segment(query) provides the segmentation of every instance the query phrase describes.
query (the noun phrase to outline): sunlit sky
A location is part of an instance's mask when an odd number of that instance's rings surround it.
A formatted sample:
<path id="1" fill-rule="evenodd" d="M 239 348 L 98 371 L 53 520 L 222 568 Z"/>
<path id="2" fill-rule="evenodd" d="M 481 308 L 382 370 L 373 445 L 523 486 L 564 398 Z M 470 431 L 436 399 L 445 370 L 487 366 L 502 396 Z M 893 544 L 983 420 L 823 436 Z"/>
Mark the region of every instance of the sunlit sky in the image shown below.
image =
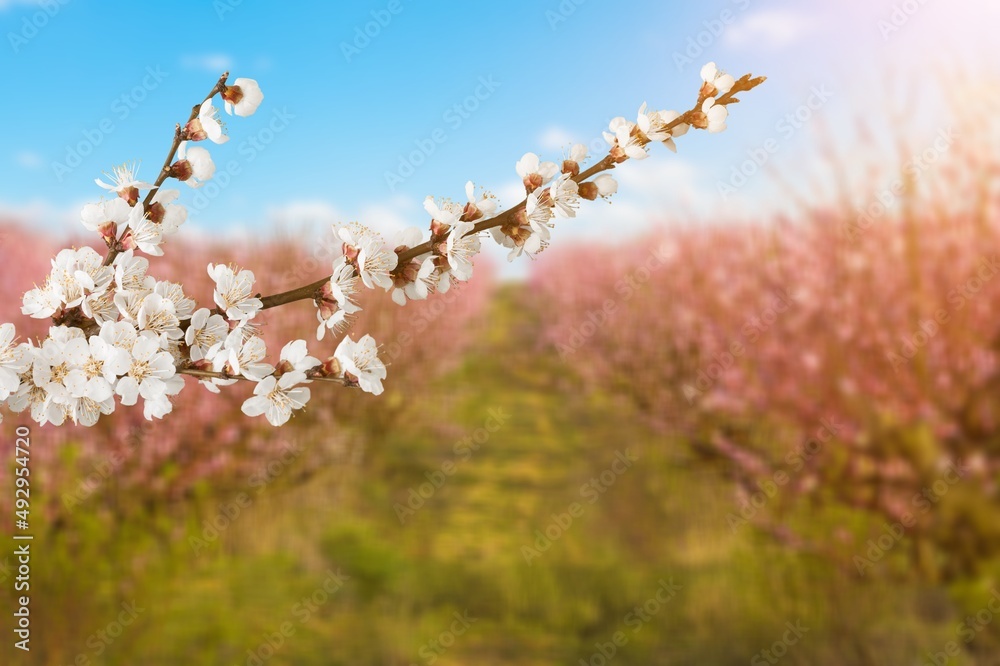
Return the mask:
<path id="1" fill-rule="evenodd" d="M 658 108 L 687 109 L 697 91 L 700 65 L 712 59 L 732 74 L 767 74 L 769 81 L 734 108 L 725 134 L 692 133 L 680 140 L 679 155 L 657 149 L 649 160 L 617 170 L 623 186 L 614 203 L 593 206 L 576 221 L 559 225 L 555 238 L 592 236 L 608 229 L 638 231 L 656 222 L 701 218 L 721 212 L 765 216 L 779 194 L 770 177 L 758 173 L 723 201 L 717 187 L 751 151 L 773 138 L 777 147 L 766 166 L 794 179 L 811 159 L 820 126 L 836 134 L 859 117 L 865 96 L 887 76 L 916 79 L 918 69 L 937 63 L 965 67 L 992 54 L 1000 3 L 872 0 L 847 2 L 723 0 L 695 3 L 588 0 L 488 3 L 434 3 L 406 0 L 296 5 L 225 0 L 149 4 L 50 0 L 47 10 L 36 2 L 0 0 L 4 97 L 0 119 L 7 133 L 0 149 L 0 213 L 60 231 L 76 223 L 78 207 L 103 195 L 92 181 L 115 164 L 140 159 L 143 175 L 152 181 L 167 151 L 174 127 L 224 70 L 260 81 L 266 98 L 255 117 L 228 120 L 229 144 L 208 146 L 221 170 L 237 165 L 226 186 L 199 200 L 182 185 L 195 231 L 210 233 L 258 233 L 279 221 L 319 232 L 332 222 L 360 219 L 387 231 L 427 221 L 420 205 L 426 195 L 461 197 L 467 179 L 492 190 L 507 207 L 520 201 L 514 163 L 528 149 L 558 160 L 571 142 L 593 143 L 612 116 L 633 116 L 643 100 Z M 778 123 L 806 103 L 818 88 L 832 92 L 794 132 Z M 424 143 L 412 173 L 399 168 Z"/>

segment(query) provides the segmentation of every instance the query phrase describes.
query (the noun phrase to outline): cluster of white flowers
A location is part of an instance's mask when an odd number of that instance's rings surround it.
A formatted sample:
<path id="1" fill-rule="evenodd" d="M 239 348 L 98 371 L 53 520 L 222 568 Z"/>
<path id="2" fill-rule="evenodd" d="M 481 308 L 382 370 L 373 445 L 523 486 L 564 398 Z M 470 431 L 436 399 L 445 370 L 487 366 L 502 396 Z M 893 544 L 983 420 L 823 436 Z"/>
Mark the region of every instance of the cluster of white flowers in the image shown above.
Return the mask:
<path id="1" fill-rule="evenodd" d="M 588 148 L 575 144 L 559 165 L 528 152 L 514 166 L 527 195 L 520 205 L 499 214 L 496 199 L 467 182 L 465 203 L 427 197 L 423 205 L 430 219 L 428 240 L 416 226 L 400 232 L 389 247 L 381 235 L 357 222 L 334 228 L 343 252 L 334 261 L 329 279 L 267 298 L 256 292 L 254 272 L 233 265 L 209 264 L 206 270 L 215 284 L 214 308 L 198 307 L 179 284 L 149 276 L 149 256 L 162 256 L 164 240 L 177 232 L 187 219 L 187 210 L 176 202 L 181 192 L 160 187 L 168 177 L 198 188 L 211 179 L 216 169 L 209 150 L 192 143 L 208 140 L 223 145 L 229 138 L 212 99 L 219 94 L 229 115 L 250 116 L 264 99 L 256 80 L 239 78 L 227 86 L 227 72 L 184 125 L 178 125 L 168 164 L 152 184 L 138 179 L 135 165 L 123 165 L 96 183 L 114 197 L 84 207 L 80 217 L 85 228 L 98 234 L 109 249 L 106 257 L 89 247 L 59 251 L 43 284 L 23 294 L 22 313 L 30 317 L 53 320 L 46 339 L 17 343 L 13 324 L 0 325 L 0 400 L 17 413 L 29 409 L 36 422 L 59 425 L 67 421 L 90 426 L 118 405 L 135 406 L 141 397 L 146 419 L 161 418 L 173 410 L 172 398 L 184 388 L 183 374 L 193 376 L 211 393 L 242 380 L 254 383 L 253 396 L 243 404 L 243 412 L 281 426 L 311 399 L 309 384 L 319 380 L 334 381 L 380 395 L 387 371 L 369 334 L 356 341 L 345 335 L 325 362 L 310 355 L 304 339 L 285 344 L 274 366 L 267 362 L 267 348 L 255 318 L 268 307 L 311 298 L 317 307 L 317 340 L 322 340 L 328 331 L 342 334 L 360 308 L 357 297 L 362 288 L 386 290 L 400 306 L 449 289 L 452 281 L 470 281 L 484 231 L 509 251 L 509 258 L 537 254 L 549 246 L 556 220 L 575 217 L 582 201 L 613 196 L 619 185 L 606 171 L 629 159 L 646 159 L 648 144 L 659 142 L 676 152 L 675 140 L 693 127 L 714 132 L 724 130 L 732 94 L 752 89 L 764 79 L 734 79 L 710 63 L 701 70 L 702 85 L 695 108 L 683 114 L 640 107 L 635 122 L 615 117 L 604 135 L 610 147 L 607 155 L 584 172 Z"/>
<path id="2" fill-rule="evenodd" d="M 172 411 L 172 398 L 184 388 L 183 373 L 195 375 L 210 392 L 244 379 L 256 383 L 253 397 L 244 402 L 243 411 L 250 416 L 264 415 L 274 426 L 287 422 L 294 410 L 303 408 L 311 396 L 306 384 L 318 379 L 334 379 L 380 394 L 386 367 L 378 360 L 374 341 L 368 336 L 356 343 L 346 336 L 326 363 L 309 356 L 304 339 L 291 342 L 281 350 L 277 365 L 266 364 L 267 347 L 253 321 L 264 305 L 254 291 L 254 272 L 227 265 L 208 264 L 207 271 L 215 284 L 214 309 L 198 308 L 181 285 L 149 276 L 149 256 L 162 256 L 164 239 L 177 232 L 187 219 L 187 210 L 176 202 L 181 191 L 160 186 L 169 177 L 198 188 L 213 177 L 216 168 L 208 150 L 190 144 L 208 139 L 219 145 L 229 140 L 212 99 L 220 93 L 229 114 L 251 116 L 264 98 L 256 81 L 242 78 L 227 86 L 224 78 L 178 133 L 174 148 L 177 158 L 154 184 L 138 180 L 136 165 L 124 164 L 96 183 L 114 197 L 82 208 L 82 226 L 100 236 L 108 248 L 107 258 L 91 247 L 61 250 L 51 262 L 51 270 L 43 284 L 23 294 L 22 314 L 53 321 L 46 339 L 17 343 L 14 324 L 0 325 L 0 400 L 16 412 L 28 410 L 37 423 L 94 425 L 102 414 L 111 414 L 118 406 L 142 404 L 146 419 L 161 418 Z M 381 250 L 381 241 L 362 231 L 346 232 L 343 240 L 359 250 L 354 263 L 340 266 L 327 294 L 342 316 L 327 316 L 321 329 L 334 328 L 358 308 L 351 299 L 358 274 L 367 286 L 392 284 L 389 272 L 395 265 L 395 254 Z"/>

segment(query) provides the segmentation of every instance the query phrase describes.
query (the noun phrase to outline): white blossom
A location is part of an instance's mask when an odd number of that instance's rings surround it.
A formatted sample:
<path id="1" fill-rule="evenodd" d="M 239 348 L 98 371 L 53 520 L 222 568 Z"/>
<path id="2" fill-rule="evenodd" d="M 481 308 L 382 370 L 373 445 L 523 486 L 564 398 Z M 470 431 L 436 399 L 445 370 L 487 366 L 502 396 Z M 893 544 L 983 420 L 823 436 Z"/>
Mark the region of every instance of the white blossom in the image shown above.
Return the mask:
<path id="1" fill-rule="evenodd" d="M 483 218 L 490 218 L 494 216 L 497 208 L 497 201 L 493 198 L 484 195 L 481 199 L 476 199 L 475 192 L 475 187 L 473 181 L 467 181 L 465 189 L 468 202 L 470 205 L 478 210 Z"/>
<path id="2" fill-rule="evenodd" d="M 14 324 L 6 323 L 0 326 L 0 401 L 5 400 L 19 389 L 21 381 L 20 375 L 28 370 L 31 363 L 31 347 L 26 344 L 17 344 L 15 338 L 16 333 Z"/>
<path id="3" fill-rule="evenodd" d="M 604 173 L 597 176 L 592 182 L 597 186 L 599 195 L 603 197 L 609 196 L 617 192 L 618 183 L 610 174 Z"/>
<path id="4" fill-rule="evenodd" d="M 257 109 L 263 100 L 264 96 L 256 80 L 245 78 L 237 78 L 223 93 L 226 112 L 231 115 L 233 114 L 244 117 L 252 115 Z"/>
<path id="5" fill-rule="evenodd" d="M 529 152 L 524 154 L 520 160 L 516 163 L 515 168 L 517 173 L 521 178 L 526 188 L 529 192 L 542 186 L 558 173 L 559 167 L 553 162 L 542 162 L 537 154 Z"/>
<path id="6" fill-rule="evenodd" d="M 213 346 L 206 353 L 206 359 L 211 361 L 215 372 L 224 372 L 233 376 L 242 376 L 253 381 L 259 381 L 274 372 L 274 367 L 268 364 L 260 362 L 266 357 L 266 345 L 262 337 L 255 336 L 245 339 L 244 332 L 238 328 L 231 331 L 224 341 Z"/>
<path id="7" fill-rule="evenodd" d="M 296 386 L 306 380 L 305 373 L 298 371 L 283 374 L 280 378 L 269 376 L 260 381 L 254 388 L 254 396 L 246 400 L 242 406 L 243 413 L 252 417 L 264 414 L 273 427 L 284 425 L 290 418 L 293 410 L 302 409 L 311 398 L 310 388 Z"/>
<path id="8" fill-rule="evenodd" d="M 574 181 L 569 173 L 564 173 L 552 183 L 549 189 L 549 198 L 553 205 L 553 212 L 557 217 L 566 218 L 572 218 L 576 216 L 576 210 L 579 205 L 579 185 Z"/>
<path id="9" fill-rule="evenodd" d="M 120 197 L 128 201 L 130 205 L 134 205 L 137 195 L 139 191 L 152 189 L 153 185 L 137 179 L 136 175 L 138 164 L 123 164 L 113 168 L 111 174 L 104 173 L 112 183 L 107 183 L 100 179 L 95 179 L 96 184 L 103 189 L 115 192 Z"/>
<path id="10" fill-rule="evenodd" d="M 360 278 L 367 288 L 378 286 L 387 290 L 391 288 L 393 284 L 390 273 L 397 265 L 398 257 L 395 252 L 386 249 L 382 236 L 373 230 L 357 223 L 352 223 L 347 226 L 342 226 L 337 229 L 338 235 L 344 243 L 345 251 L 349 251 L 353 256 Z"/>
<path id="11" fill-rule="evenodd" d="M 165 381 L 174 376 L 175 372 L 174 360 L 169 352 L 161 351 L 158 340 L 154 337 L 142 335 L 136 339 L 131 350 L 128 370 L 118 382 L 116 392 L 121 398 L 121 404 L 128 406 L 135 405 L 140 395 L 146 401 L 156 400 L 166 395 L 167 387 Z"/>
<path id="12" fill-rule="evenodd" d="M 473 257 L 481 250 L 481 243 L 478 234 L 472 233 L 475 225 L 470 222 L 459 222 L 453 226 L 446 242 L 445 250 L 450 272 L 457 280 L 464 281 L 471 279 L 473 270 Z"/>
<path id="13" fill-rule="evenodd" d="M 252 319 L 263 307 L 262 300 L 254 296 L 253 288 L 256 277 L 252 271 L 245 269 L 237 271 L 235 267 L 219 264 L 208 264 L 208 273 L 215 282 L 214 300 L 220 309 L 225 312 L 227 317 L 232 320 L 242 321 Z"/>
<path id="14" fill-rule="evenodd" d="M 126 249 L 138 249 L 152 256 L 163 256 L 163 251 L 160 247 L 162 240 L 161 226 L 151 220 L 144 211 L 143 205 L 139 203 L 131 211 L 127 222 L 128 232 L 123 236 L 122 243 Z"/>
<path id="15" fill-rule="evenodd" d="M 700 75 L 703 81 L 715 87 L 719 94 L 724 94 L 730 91 L 735 83 L 735 78 L 718 69 L 715 62 L 709 62 L 701 68 Z"/>
<path id="16" fill-rule="evenodd" d="M 193 313 L 188 327 L 185 332 L 185 341 L 188 346 L 191 360 L 196 362 L 205 359 L 207 351 L 215 345 L 225 340 L 230 332 L 229 326 L 225 319 L 219 314 L 212 314 L 208 308 L 201 308 Z"/>
<path id="17" fill-rule="evenodd" d="M 230 137 L 225 134 L 224 127 L 220 121 L 218 115 L 218 111 L 214 106 L 211 98 L 204 101 L 200 107 L 197 119 L 200 126 L 208 139 L 217 144 L 222 144 L 228 141 Z"/>
<path id="18" fill-rule="evenodd" d="M 637 125 L 628 121 L 623 117 L 616 117 L 611 120 L 609 126 L 611 132 L 604 132 L 604 138 L 611 145 L 620 147 L 627 157 L 638 160 L 644 159 L 649 156 L 644 146 L 640 145 L 639 136 L 633 132 Z"/>
<path id="19" fill-rule="evenodd" d="M 162 337 L 171 340 L 178 340 L 182 338 L 183 334 L 173 301 L 158 293 L 154 292 L 145 296 L 139 308 L 136 319 L 136 323 L 140 332 L 147 331 L 155 335 L 158 339 Z"/>
<path id="20" fill-rule="evenodd" d="M 373 338 L 369 335 L 364 335 L 356 344 L 348 335 L 343 339 L 335 351 L 334 357 L 339 364 L 344 377 L 351 381 L 355 382 L 366 392 L 378 395 L 383 392 L 382 381 L 386 376 L 386 367 L 378 357 L 377 346 Z"/>
<path id="21" fill-rule="evenodd" d="M 179 160 L 188 162 L 192 173 L 182 181 L 193 188 L 199 188 L 212 178 L 216 168 L 208 150 L 199 146 L 188 147 L 188 141 L 183 141 L 180 145 L 177 154 Z"/>
<path id="22" fill-rule="evenodd" d="M 725 105 L 715 105 L 715 99 L 710 97 L 705 100 L 702 105 L 702 112 L 707 116 L 707 130 L 711 133 L 715 133 L 723 131 L 727 128 L 726 121 L 728 115 L 728 111 Z"/>
<path id="23" fill-rule="evenodd" d="M 180 196 L 180 191 L 176 189 L 164 189 L 160 188 L 155 193 L 150 203 L 150 219 L 158 223 L 161 236 L 168 236 L 177 232 L 187 219 L 188 212 L 184 206 L 172 203 Z"/>
<path id="24" fill-rule="evenodd" d="M 99 203 L 93 203 L 85 205 L 81 212 L 81 222 L 89 231 L 99 231 L 106 225 L 111 224 L 118 226 L 126 225 L 131 208 L 125 200 L 119 197 Z"/>
<path id="25" fill-rule="evenodd" d="M 431 289 L 435 286 L 437 279 L 435 275 L 435 257 L 427 257 L 420 263 L 413 280 L 401 286 L 396 286 L 392 291 L 391 297 L 394 302 L 400 305 L 405 305 L 408 300 L 423 300 L 427 298 Z"/>
<path id="26" fill-rule="evenodd" d="M 90 247 L 75 249 L 62 249 L 52 261 L 52 270 L 50 276 L 51 283 L 60 297 L 61 302 L 67 307 L 75 307 L 81 304 L 85 297 L 91 294 L 101 294 L 109 287 L 114 275 L 113 269 L 103 265 L 103 257 Z"/>

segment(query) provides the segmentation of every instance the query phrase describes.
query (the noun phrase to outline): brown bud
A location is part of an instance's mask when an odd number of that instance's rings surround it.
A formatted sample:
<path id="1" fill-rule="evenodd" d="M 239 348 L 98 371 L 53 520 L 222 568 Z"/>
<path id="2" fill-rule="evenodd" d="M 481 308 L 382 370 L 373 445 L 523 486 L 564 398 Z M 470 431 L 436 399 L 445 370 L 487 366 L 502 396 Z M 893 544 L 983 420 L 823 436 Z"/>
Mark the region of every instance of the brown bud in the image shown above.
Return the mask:
<path id="1" fill-rule="evenodd" d="M 699 94 L 699 98 L 703 99 L 716 96 L 717 92 L 718 92 L 713 83 L 705 82 L 700 89 Z"/>
<path id="2" fill-rule="evenodd" d="M 134 239 L 131 228 L 130 230 L 129 228 L 123 236 L 120 242 L 120 247 L 124 250 L 136 249 L 138 247 Z"/>
<path id="3" fill-rule="evenodd" d="M 180 181 L 185 181 L 191 177 L 193 173 L 192 165 L 186 160 L 179 160 L 169 167 L 169 176 L 170 176 Z"/>
<path id="4" fill-rule="evenodd" d="M 322 377 L 339 376 L 341 372 L 341 368 L 338 360 L 331 356 L 324 361 L 315 371 L 317 375 Z"/>
<path id="5" fill-rule="evenodd" d="M 708 126 L 708 122 L 707 115 L 701 111 L 697 111 L 691 114 L 691 125 L 696 128 L 701 129 L 706 129 Z"/>
<path id="6" fill-rule="evenodd" d="M 195 141 L 200 141 L 204 140 L 208 137 L 207 133 L 204 129 L 201 122 L 198 118 L 194 118 L 187 123 L 184 129 L 184 135 L 186 140 Z"/>
<path id="7" fill-rule="evenodd" d="M 461 217 L 461 221 L 471 222 L 480 219 L 483 215 L 482 213 L 474 203 L 470 202 L 466 204 Z"/>
<path id="8" fill-rule="evenodd" d="M 150 205 L 146 210 L 148 218 L 153 222 L 158 223 L 162 223 L 165 213 L 165 206 L 161 203 L 157 202 Z"/>
<path id="9" fill-rule="evenodd" d="M 599 195 L 598 186 L 594 183 L 589 181 L 579 184 L 578 193 L 581 198 L 592 201 L 596 199 Z"/>
<path id="10" fill-rule="evenodd" d="M 628 158 L 624 150 L 621 146 L 616 144 L 610 151 L 609 155 L 614 162 L 619 163 L 626 161 Z"/>
<path id="11" fill-rule="evenodd" d="M 131 187 L 126 187 L 119 191 L 119 197 L 123 199 L 131 206 L 135 205 L 139 198 L 139 189 L 133 186 Z"/>
<path id="12" fill-rule="evenodd" d="M 98 232 L 109 248 L 113 247 L 117 241 L 117 224 L 112 221 L 108 221 L 98 227 Z"/>
<path id="13" fill-rule="evenodd" d="M 360 253 L 359 249 L 352 246 L 345 242 L 342 246 L 342 250 L 343 254 L 349 263 L 354 263 Z"/>
<path id="14" fill-rule="evenodd" d="M 234 85 L 235 86 L 228 86 L 223 88 L 221 95 L 224 100 L 234 105 L 239 103 L 244 97 L 242 89 L 238 86 Z"/>
<path id="15" fill-rule="evenodd" d="M 577 176 L 580 172 L 580 168 L 579 164 L 575 161 L 571 160 L 564 160 L 562 166 L 562 173 L 569 173 L 573 177 Z"/>
<path id="16" fill-rule="evenodd" d="M 432 234 L 435 238 L 443 236 L 448 233 L 450 229 L 450 225 L 442 223 L 436 220 L 432 220 L 430 228 Z"/>
<path id="17" fill-rule="evenodd" d="M 535 174 L 530 174 L 523 179 L 523 183 L 528 193 L 532 192 L 538 188 L 543 184 L 543 180 L 541 174 L 533 173 Z"/>

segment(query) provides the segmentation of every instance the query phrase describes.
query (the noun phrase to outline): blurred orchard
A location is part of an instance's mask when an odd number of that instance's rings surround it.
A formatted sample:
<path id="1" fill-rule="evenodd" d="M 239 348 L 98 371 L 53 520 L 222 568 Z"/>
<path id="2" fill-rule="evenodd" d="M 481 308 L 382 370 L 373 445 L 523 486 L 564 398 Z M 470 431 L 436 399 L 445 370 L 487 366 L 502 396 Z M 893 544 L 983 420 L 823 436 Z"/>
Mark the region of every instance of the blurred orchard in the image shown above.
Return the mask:
<path id="1" fill-rule="evenodd" d="M 176 418 L 151 424 L 123 409 L 90 429 L 33 427 L 32 469 L 37 551 L 33 663 L 156 664 L 830 664 L 1000 664 L 1000 497 L 1000 363 L 1000 126 L 956 101 L 954 138 L 920 170 L 906 160 L 928 146 L 899 141 L 896 167 L 827 157 L 827 181 L 852 182 L 840 169 L 866 177 L 787 216 L 681 225 L 664 213 L 664 226 L 614 246 L 560 242 L 537 258 L 526 282 L 496 282 L 484 262 L 461 290 L 401 308 L 371 292 L 358 325 L 379 340 L 390 373 L 382 398 L 331 386 L 280 432 L 239 415 L 249 388 L 211 397 L 196 385 L 179 395 Z M 157 264 L 162 279 L 181 279 L 198 302 L 211 299 L 211 279 L 190 268 L 216 261 L 253 265 L 267 294 L 319 277 L 327 259 L 282 236 L 263 242 L 181 244 Z M 0 322 L 14 319 L 30 276 L 44 274 L 49 257 L 64 243 L 13 219 L 2 224 Z M 277 341 L 314 326 L 315 314 L 307 302 L 263 314 L 265 339 Z M 130 602 L 142 609 L 128 625 L 110 631 Z M 8 559 L 0 598 L 13 603 Z M 26 420 L 8 414 L 6 432 Z"/>

